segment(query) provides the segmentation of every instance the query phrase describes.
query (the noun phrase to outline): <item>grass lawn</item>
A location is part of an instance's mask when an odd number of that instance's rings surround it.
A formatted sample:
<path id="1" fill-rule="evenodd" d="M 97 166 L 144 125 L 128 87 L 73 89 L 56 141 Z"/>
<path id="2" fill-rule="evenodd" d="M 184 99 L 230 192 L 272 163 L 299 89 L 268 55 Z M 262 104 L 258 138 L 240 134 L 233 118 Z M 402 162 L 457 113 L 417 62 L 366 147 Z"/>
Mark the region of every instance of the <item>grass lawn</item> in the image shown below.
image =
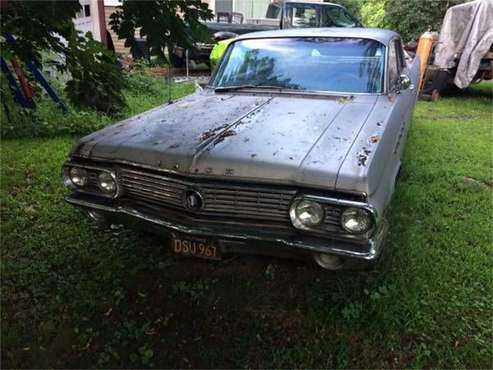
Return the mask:
<path id="1" fill-rule="evenodd" d="M 1 316 L 2 364 L 4 368 L 88 367 L 257 368 L 299 367 L 304 368 L 392 368 L 415 367 L 460 368 L 491 368 L 493 359 L 492 208 L 492 102 L 493 84 L 483 84 L 455 96 L 444 98 L 437 103 L 419 102 L 409 136 L 401 175 L 389 214 L 390 228 L 385 259 L 376 271 L 332 273 L 299 262 L 257 257 L 244 257 L 218 262 L 173 258 L 164 239 L 122 230 L 97 231 L 81 212 L 65 204 L 60 169 L 75 138 L 4 140 L 1 147 L 1 275 L 2 303 Z"/>

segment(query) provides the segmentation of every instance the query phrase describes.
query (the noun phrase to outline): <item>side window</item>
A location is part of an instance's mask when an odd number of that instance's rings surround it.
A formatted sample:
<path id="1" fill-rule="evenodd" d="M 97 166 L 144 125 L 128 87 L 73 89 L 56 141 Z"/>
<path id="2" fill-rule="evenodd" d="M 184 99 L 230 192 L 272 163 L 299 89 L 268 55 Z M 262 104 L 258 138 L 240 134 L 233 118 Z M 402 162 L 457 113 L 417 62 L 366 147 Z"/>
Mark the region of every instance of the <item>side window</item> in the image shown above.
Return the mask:
<path id="1" fill-rule="evenodd" d="M 324 24 L 321 26 L 330 27 L 356 27 L 357 25 L 356 23 L 344 9 L 339 7 L 331 6 L 323 6 L 322 8 L 324 13 L 323 22 Z"/>
<path id="2" fill-rule="evenodd" d="M 398 64 L 400 68 L 400 72 L 405 68 L 406 64 L 404 57 L 404 54 L 401 40 L 400 39 L 396 39 L 395 43 L 396 47 L 396 52 L 398 60 Z"/>
<path id="3" fill-rule="evenodd" d="M 391 91 L 393 90 L 395 86 L 398 81 L 399 76 L 399 72 L 400 72 L 398 67 L 397 56 L 396 50 L 395 43 L 391 43 L 389 46 L 388 59 L 388 64 L 387 62 L 388 67 L 389 89 Z"/>
<path id="4" fill-rule="evenodd" d="M 287 11 L 289 20 L 290 27 L 295 28 L 318 27 L 318 18 L 317 9 L 310 5 L 305 5 L 303 4 L 299 5 L 297 4 L 292 6 L 287 7 Z"/>

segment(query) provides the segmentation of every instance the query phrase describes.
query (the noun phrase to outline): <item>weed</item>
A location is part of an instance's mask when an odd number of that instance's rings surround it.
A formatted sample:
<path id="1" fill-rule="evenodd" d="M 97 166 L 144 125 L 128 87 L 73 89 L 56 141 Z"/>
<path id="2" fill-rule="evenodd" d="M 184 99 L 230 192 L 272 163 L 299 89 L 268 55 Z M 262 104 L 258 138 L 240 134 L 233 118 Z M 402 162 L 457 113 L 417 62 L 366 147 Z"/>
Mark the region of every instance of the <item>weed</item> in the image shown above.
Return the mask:
<path id="1" fill-rule="evenodd" d="M 73 142 L 71 138 L 3 140 L 1 150 L 1 267 L 2 309 L 1 313 L 2 361 L 4 367 L 42 368 L 135 367 L 188 368 L 294 368 L 396 368 L 419 367 L 452 368 L 490 368 L 493 359 L 492 346 L 493 287 L 491 273 L 492 251 L 492 178 L 491 84 L 482 84 L 457 96 L 446 97 L 436 103 L 418 102 L 403 161 L 401 176 L 388 215 L 390 230 L 386 244 L 386 258 L 376 271 L 329 273 L 308 264 L 262 257 L 242 257 L 220 264 L 191 259 L 175 259 L 170 256 L 169 240 L 127 230 L 116 237 L 110 232 L 96 230 L 82 213 L 62 202 L 65 191 L 60 180 L 60 168 Z M 132 110 L 149 107 L 154 99 L 146 96 L 140 104 L 136 95 Z M 269 265 L 276 265 L 275 273 L 267 280 L 265 273 Z"/>

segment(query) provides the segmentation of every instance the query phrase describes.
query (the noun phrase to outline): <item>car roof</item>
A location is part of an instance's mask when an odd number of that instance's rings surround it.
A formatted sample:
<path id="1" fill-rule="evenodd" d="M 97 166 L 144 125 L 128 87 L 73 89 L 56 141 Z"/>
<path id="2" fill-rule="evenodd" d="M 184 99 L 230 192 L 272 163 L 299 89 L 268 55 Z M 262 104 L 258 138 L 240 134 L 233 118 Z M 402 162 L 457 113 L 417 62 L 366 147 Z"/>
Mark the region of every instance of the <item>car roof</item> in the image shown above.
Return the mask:
<path id="1" fill-rule="evenodd" d="M 388 45 L 392 38 L 400 36 L 397 33 L 389 30 L 374 28 L 355 28 L 334 27 L 330 28 L 309 28 L 289 29 L 269 31 L 254 32 L 241 35 L 234 41 L 248 39 L 275 38 L 304 37 L 325 37 L 348 38 L 360 38 L 376 40 L 385 45 Z"/>

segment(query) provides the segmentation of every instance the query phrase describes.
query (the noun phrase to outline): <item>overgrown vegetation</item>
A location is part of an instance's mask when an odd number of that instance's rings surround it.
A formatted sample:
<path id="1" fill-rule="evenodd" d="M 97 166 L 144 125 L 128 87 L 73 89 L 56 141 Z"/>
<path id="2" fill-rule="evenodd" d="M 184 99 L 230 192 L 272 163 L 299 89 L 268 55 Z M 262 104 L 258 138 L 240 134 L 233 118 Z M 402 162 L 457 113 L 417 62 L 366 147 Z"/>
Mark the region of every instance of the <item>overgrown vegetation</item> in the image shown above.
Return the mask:
<path id="1" fill-rule="evenodd" d="M 435 103 L 419 102 L 415 112 L 399 181 L 389 215 L 390 231 L 386 243 L 387 253 L 377 271 L 329 273 L 307 264 L 270 258 L 244 257 L 212 263 L 190 259 L 177 259 L 170 255 L 169 240 L 123 229 L 96 230 L 81 212 L 64 204 L 60 168 L 74 140 L 69 138 L 9 140 L 2 142 L 1 192 L 2 364 L 5 368 L 89 367 L 110 368 L 146 367 L 189 368 L 490 368 L 493 359 L 492 346 L 493 284 L 491 276 L 492 246 L 492 188 L 491 125 L 493 84 L 483 84 Z M 142 105 L 129 99 L 129 106 Z"/>
<path id="2" fill-rule="evenodd" d="M 401 34 L 402 38 L 407 42 L 412 41 L 416 41 L 423 32 L 427 31 L 440 31 L 441 24 L 446 11 L 450 7 L 470 0 L 429 0 L 425 1 L 407 0 L 373 0 L 369 1 L 353 0 L 334 0 L 333 2 L 346 6 L 351 12 L 359 17 L 365 27 L 389 28 Z"/>
<path id="3" fill-rule="evenodd" d="M 81 8 L 78 0 L 71 0 L 59 1 L 53 0 L 31 1 L 23 1 L 2 1 L 0 5 L 2 13 L 0 20 L 3 35 L 10 34 L 16 39 L 14 43 L 8 42 L 8 38 L 0 37 L 0 43 L 1 55 L 8 59 L 14 56 L 19 58 L 25 65 L 31 61 L 39 65 L 42 61 L 42 54 L 49 52 L 54 56 L 51 60 L 42 62 L 54 65 L 59 71 L 67 71 L 71 74 L 65 89 L 66 95 L 75 106 L 94 109 L 106 113 L 112 113 L 120 111 L 126 105 L 122 92 L 124 85 L 124 78 L 119 68 L 115 54 L 106 49 L 100 42 L 93 40 L 90 33 L 82 37 L 75 28 L 72 20 Z M 3 91 L 3 95 L 8 95 L 9 91 Z"/>
<path id="4" fill-rule="evenodd" d="M 134 115 L 161 104 L 168 103 L 168 89 L 165 77 L 158 78 L 137 74 L 124 76 L 126 88 L 124 94 L 128 105 L 120 113 L 111 115 L 97 112 L 93 110 L 74 107 L 70 107 L 68 114 L 63 114 L 53 102 L 45 95 L 41 95 L 37 100 L 37 109 L 33 111 L 20 109 L 10 104 L 11 121 L 8 120 L 2 107 L 1 110 L 0 134 L 2 138 L 27 137 L 46 137 L 60 135 L 84 135 L 104 127 L 118 119 Z M 171 91 L 174 99 L 193 92 L 195 88 L 193 84 L 173 84 Z M 94 93 L 95 97 L 98 95 L 88 89 L 88 93 Z"/>
<path id="5" fill-rule="evenodd" d="M 141 38 L 145 38 L 151 54 L 166 60 L 165 49 L 167 49 L 170 57 L 175 46 L 187 49 L 192 48 L 194 43 L 198 41 L 209 41 L 211 36 L 207 28 L 201 21 L 212 19 L 214 14 L 208 8 L 208 4 L 199 0 L 149 0 L 145 1 L 124 1 L 111 16 L 111 27 L 121 38 L 125 39 L 125 45 L 133 50 L 136 46 L 135 35 L 138 29 Z M 180 17 L 175 16 L 180 13 Z"/>
<path id="6" fill-rule="evenodd" d="M 385 26 L 400 33 L 404 40 L 408 41 L 417 40 L 422 33 L 426 31 L 440 31 L 441 24 L 446 11 L 451 6 L 470 1 L 468 0 L 449 0 L 445 1 L 441 0 L 413 1 L 405 0 L 387 0 L 386 11 L 384 22 Z"/>

